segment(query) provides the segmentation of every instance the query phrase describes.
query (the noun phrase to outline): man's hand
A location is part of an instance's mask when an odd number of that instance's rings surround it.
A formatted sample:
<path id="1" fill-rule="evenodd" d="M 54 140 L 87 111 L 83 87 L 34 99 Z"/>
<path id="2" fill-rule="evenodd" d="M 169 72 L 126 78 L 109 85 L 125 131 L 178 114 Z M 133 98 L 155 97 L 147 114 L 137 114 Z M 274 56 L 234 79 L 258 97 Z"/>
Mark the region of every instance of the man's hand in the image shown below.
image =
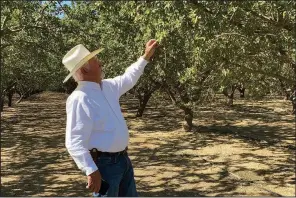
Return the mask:
<path id="1" fill-rule="evenodd" d="M 94 172 L 87 176 L 88 182 L 87 188 L 91 190 L 93 192 L 98 193 L 100 189 L 101 185 L 101 175 L 99 171 L 98 170 Z"/>
<path id="2" fill-rule="evenodd" d="M 146 43 L 145 55 L 144 53 L 143 58 L 148 61 L 150 61 L 150 60 L 154 53 L 156 48 L 158 47 L 158 44 L 156 40 L 154 39 L 152 39 L 150 40 Z"/>

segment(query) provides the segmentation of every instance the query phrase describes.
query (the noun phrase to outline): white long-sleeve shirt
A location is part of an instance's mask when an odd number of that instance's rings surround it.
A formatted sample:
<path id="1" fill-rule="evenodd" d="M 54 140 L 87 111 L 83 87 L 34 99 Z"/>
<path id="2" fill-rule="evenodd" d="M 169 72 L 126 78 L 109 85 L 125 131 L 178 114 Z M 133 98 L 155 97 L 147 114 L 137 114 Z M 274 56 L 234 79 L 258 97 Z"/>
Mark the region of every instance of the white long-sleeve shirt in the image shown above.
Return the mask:
<path id="1" fill-rule="evenodd" d="M 127 147 L 129 140 L 129 136 L 128 129 L 120 108 L 119 97 L 133 87 L 143 73 L 145 67 L 148 62 L 144 58 L 140 57 L 137 62 L 134 63 L 126 69 L 125 73 L 112 79 L 106 79 L 102 81 L 102 89 L 98 83 L 85 81 L 79 81 L 77 87 L 68 98 L 66 104 L 67 119 L 66 130 L 66 147 L 69 153 L 79 168 L 88 175 L 97 170 L 97 168 L 89 152 L 90 149 L 95 148 L 103 152 L 118 152 L 123 150 Z"/>

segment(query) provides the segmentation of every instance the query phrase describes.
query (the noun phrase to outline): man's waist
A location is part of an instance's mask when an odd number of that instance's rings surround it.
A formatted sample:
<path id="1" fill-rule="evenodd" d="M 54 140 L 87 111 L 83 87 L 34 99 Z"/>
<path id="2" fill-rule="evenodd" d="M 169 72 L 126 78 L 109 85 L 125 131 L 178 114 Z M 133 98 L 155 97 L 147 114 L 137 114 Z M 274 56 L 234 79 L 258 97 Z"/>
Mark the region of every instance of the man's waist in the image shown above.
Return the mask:
<path id="1" fill-rule="evenodd" d="M 95 148 L 100 151 L 105 152 L 113 153 L 122 151 L 123 150 L 128 146 L 129 140 L 129 136 L 128 131 L 122 130 L 117 130 L 113 132 L 101 132 L 93 131 L 90 137 L 88 144 L 88 149 L 90 150 L 94 148 Z"/>
<path id="2" fill-rule="evenodd" d="M 112 156 L 121 155 L 127 153 L 128 148 L 127 146 L 124 150 L 117 152 L 104 152 L 97 150 L 99 149 L 94 148 L 90 150 L 90 154 L 91 154 L 93 158 L 97 158 L 104 155 L 105 156 Z"/>

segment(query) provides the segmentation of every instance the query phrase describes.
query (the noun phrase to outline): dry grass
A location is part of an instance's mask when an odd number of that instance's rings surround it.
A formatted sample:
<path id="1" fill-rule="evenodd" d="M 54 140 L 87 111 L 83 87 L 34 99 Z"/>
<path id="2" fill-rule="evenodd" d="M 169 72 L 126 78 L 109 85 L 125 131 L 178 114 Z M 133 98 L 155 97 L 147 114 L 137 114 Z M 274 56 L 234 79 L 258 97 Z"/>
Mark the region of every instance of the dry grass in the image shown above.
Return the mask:
<path id="1" fill-rule="evenodd" d="M 123 109 L 130 131 L 130 140 L 129 153 L 134 165 L 138 191 L 140 196 L 294 196 L 295 194 L 295 118 L 289 114 L 290 104 L 283 100 L 252 101 L 236 100 L 234 108 L 225 108 L 220 103 L 197 108 L 195 114 L 195 124 L 199 126 L 196 132 L 183 132 L 181 128 L 182 122 L 182 112 L 169 105 L 155 107 L 154 105 L 149 106 L 143 118 L 134 118 L 136 100 L 130 99 L 122 104 Z M 6 108 L 1 116 L 2 122 L 1 129 L 2 133 L 1 142 L 1 196 L 91 196 L 85 188 L 86 178 L 76 167 L 66 150 L 64 144 L 65 122 L 65 105 L 66 95 L 54 93 L 43 93 L 23 102 L 12 108 Z"/>

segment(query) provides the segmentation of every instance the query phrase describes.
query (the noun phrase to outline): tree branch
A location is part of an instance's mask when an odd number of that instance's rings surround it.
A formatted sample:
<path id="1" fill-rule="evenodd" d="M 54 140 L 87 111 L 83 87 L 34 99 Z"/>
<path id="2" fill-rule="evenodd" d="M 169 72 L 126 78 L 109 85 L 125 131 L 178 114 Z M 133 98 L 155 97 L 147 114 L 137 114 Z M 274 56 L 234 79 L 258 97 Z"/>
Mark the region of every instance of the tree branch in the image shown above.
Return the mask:
<path id="1" fill-rule="evenodd" d="M 212 15 L 215 14 L 214 12 L 210 10 L 201 3 L 195 0 L 191 0 L 188 2 L 198 7 L 199 8 L 203 9 L 204 11 Z"/>
<path id="2" fill-rule="evenodd" d="M 72 18 L 71 16 L 64 8 L 61 4 L 60 1 L 57 1 L 60 6 L 64 12 L 66 14 Z"/>
<path id="3" fill-rule="evenodd" d="M 241 34 L 237 33 L 233 32 L 235 33 L 222 33 L 218 35 L 215 35 L 215 37 L 220 37 L 226 35 L 237 35 L 242 37 L 247 40 L 248 38 L 245 36 Z"/>
<path id="4" fill-rule="evenodd" d="M 259 69 L 252 69 L 246 66 L 238 64 L 239 63 L 230 63 L 233 64 L 246 70 L 250 72 L 255 73 L 261 74 L 265 76 L 272 77 L 279 79 L 288 83 L 295 83 L 295 80 L 281 76 L 281 75 L 273 73 L 265 73 L 267 72 Z"/>
<path id="5" fill-rule="evenodd" d="M 1 26 L 1 29 L 2 31 L 7 21 L 8 16 L 5 16 L 5 17 Z"/>
<path id="6" fill-rule="evenodd" d="M 14 29 L 4 28 L 6 29 L 1 30 L 1 36 L 4 36 L 8 34 L 15 33 L 19 32 L 25 29 L 34 29 L 32 28 L 41 29 L 47 29 L 46 27 L 34 25 L 29 25 L 27 26 L 21 26 L 17 27 Z"/>
<path id="7" fill-rule="evenodd" d="M 2 44 L 2 41 L 1 43 L 1 51 L 5 49 L 7 47 L 13 45 L 11 44 Z"/>
<path id="8" fill-rule="evenodd" d="M 251 13 L 252 15 L 257 17 L 263 20 L 264 21 L 269 23 L 277 27 L 280 27 L 285 29 L 291 32 L 293 31 L 293 24 L 289 24 L 285 23 L 286 24 L 279 23 L 276 21 L 272 20 L 272 19 L 258 13 L 250 9 L 244 8 L 242 8 L 240 7 L 241 10 L 247 12 Z"/>

